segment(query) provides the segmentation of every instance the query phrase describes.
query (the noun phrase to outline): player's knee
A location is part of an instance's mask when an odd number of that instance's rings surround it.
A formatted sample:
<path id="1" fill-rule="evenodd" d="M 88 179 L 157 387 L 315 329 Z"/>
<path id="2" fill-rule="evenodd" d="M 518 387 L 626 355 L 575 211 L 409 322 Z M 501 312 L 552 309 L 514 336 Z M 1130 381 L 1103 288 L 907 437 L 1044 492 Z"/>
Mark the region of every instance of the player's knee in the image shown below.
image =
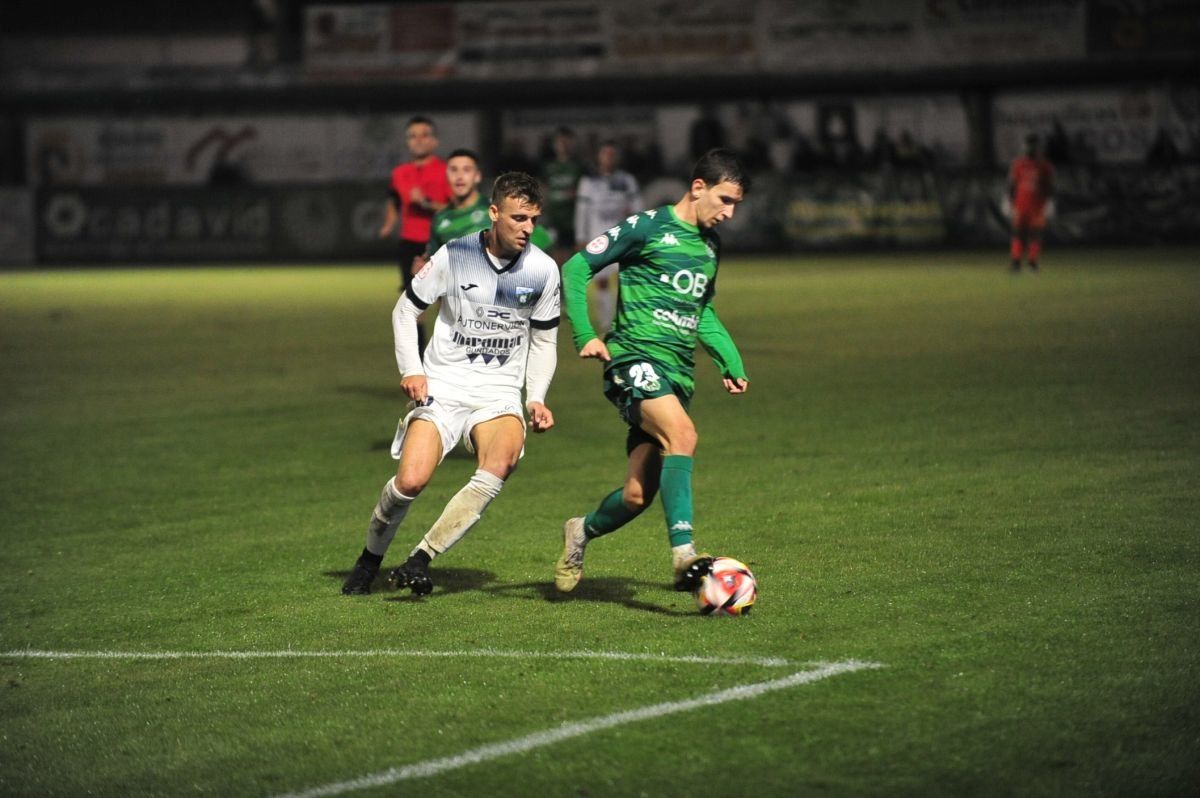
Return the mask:
<path id="1" fill-rule="evenodd" d="M 507 479 L 517 468 L 520 456 L 519 451 L 511 453 L 493 453 L 479 463 L 479 467 L 503 480 Z"/>
<path id="2" fill-rule="evenodd" d="M 640 513 L 653 502 L 657 489 L 645 487 L 640 484 L 632 483 L 627 483 L 624 487 L 622 494 L 622 502 L 629 511 Z"/>
<path id="3" fill-rule="evenodd" d="M 428 479 L 421 478 L 413 475 L 403 474 L 399 474 L 394 478 L 393 483 L 397 491 L 406 496 L 415 498 L 422 492 L 428 483 Z"/>
<path id="4" fill-rule="evenodd" d="M 690 456 L 694 454 L 698 445 L 698 433 L 694 426 L 689 425 L 669 431 L 666 442 L 666 449 L 668 454 L 686 455 Z"/>

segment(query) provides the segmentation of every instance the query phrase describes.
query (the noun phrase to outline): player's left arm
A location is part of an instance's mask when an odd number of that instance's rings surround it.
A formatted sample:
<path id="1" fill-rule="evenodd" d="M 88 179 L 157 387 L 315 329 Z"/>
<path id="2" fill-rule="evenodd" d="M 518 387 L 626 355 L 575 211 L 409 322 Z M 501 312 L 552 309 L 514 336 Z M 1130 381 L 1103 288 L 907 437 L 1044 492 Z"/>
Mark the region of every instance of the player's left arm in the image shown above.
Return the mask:
<path id="1" fill-rule="evenodd" d="M 545 404 L 546 396 L 557 366 L 557 334 L 560 322 L 561 304 L 560 286 L 557 268 L 548 270 L 548 276 L 542 294 L 530 317 L 529 346 L 525 377 L 526 407 L 529 414 L 529 426 L 535 432 L 545 432 L 555 425 L 553 414 Z"/>
<path id="2" fill-rule="evenodd" d="M 697 330 L 700 343 L 714 361 L 721 372 L 725 389 L 732 394 L 744 393 L 748 388 L 748 380 L 741 355 L 730 334 L 719 318 L 711 302 L 703 307 Z"/>

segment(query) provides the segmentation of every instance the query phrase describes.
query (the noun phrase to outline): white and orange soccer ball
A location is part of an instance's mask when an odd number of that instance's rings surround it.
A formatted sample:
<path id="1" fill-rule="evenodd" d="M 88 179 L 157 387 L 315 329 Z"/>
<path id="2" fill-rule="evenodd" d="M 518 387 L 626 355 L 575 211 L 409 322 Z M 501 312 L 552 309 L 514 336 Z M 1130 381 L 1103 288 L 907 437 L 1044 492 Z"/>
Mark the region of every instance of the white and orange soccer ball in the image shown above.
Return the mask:
<path id="1" fill-rule="evenodd" d="M 713 562 L 711 572 L 703 578 L 696 594 L 697 604 L 702 615 L 745 615 L 750 611 L 757 597 L 757 585 L 754 575 L 744 563 L 730 557 L 718 557 Z"/>

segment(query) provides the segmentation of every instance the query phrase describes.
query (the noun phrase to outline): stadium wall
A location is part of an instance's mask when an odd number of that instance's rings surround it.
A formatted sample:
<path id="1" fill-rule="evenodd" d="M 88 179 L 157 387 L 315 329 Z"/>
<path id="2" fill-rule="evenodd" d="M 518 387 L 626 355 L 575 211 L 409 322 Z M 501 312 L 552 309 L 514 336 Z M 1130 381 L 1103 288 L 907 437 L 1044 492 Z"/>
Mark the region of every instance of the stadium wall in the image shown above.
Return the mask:
<path id="1" fill-rule="evenodd" d="M 139 187 L 55 186 L 36 191 L 33 210 L 37 262 L 47 264 L 152 262 L 392 260 L 393 245 L 376 237 L 384 208 L 378 184 L 371 182 L 233 187 L 143 186 Z M 1009 235 L 1005 212 L 1006 176 L 999 171 L 888 170 L 876 171 L 830 170 L 788 174 L 761 172 L 746 203 L 722 231 L 731 251 L 799 251 L 821 249 L 975 246 L 1003 246 Z M 1049 222 L 1047 240 L 1063 244 L 1200 241 L 1200 164 L 1164 168 L 1080 167 L 1060 170 L 1056 213 Z M 684 184 L 670 178 L 647 185 L 647 204 L 669 201 Z"/>

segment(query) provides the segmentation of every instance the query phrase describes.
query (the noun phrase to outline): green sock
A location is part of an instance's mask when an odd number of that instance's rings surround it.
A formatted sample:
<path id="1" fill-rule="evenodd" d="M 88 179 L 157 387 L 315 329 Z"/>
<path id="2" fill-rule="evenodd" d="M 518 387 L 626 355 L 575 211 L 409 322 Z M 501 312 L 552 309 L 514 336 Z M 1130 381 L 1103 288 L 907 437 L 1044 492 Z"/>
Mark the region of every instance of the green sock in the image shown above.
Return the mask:
<path id="1" fill-rule="evenodd" d="M 615 531 L 637 517 L 643 510 L 631 511 L 622 500 L 622 489 L 617 489 L 603 499 L 597 509 L 587 515 L 584 521 L 585 536 L 590 539 Z"/>
<path id="2" fill-rule="evenodd" d="M 667 455 L 663 459 L 660 483 L 660 491 L 666 518 L 669 540 L 672 547 L 691 543 L 693 539 L 692 457 L 683 455 Z"/>

